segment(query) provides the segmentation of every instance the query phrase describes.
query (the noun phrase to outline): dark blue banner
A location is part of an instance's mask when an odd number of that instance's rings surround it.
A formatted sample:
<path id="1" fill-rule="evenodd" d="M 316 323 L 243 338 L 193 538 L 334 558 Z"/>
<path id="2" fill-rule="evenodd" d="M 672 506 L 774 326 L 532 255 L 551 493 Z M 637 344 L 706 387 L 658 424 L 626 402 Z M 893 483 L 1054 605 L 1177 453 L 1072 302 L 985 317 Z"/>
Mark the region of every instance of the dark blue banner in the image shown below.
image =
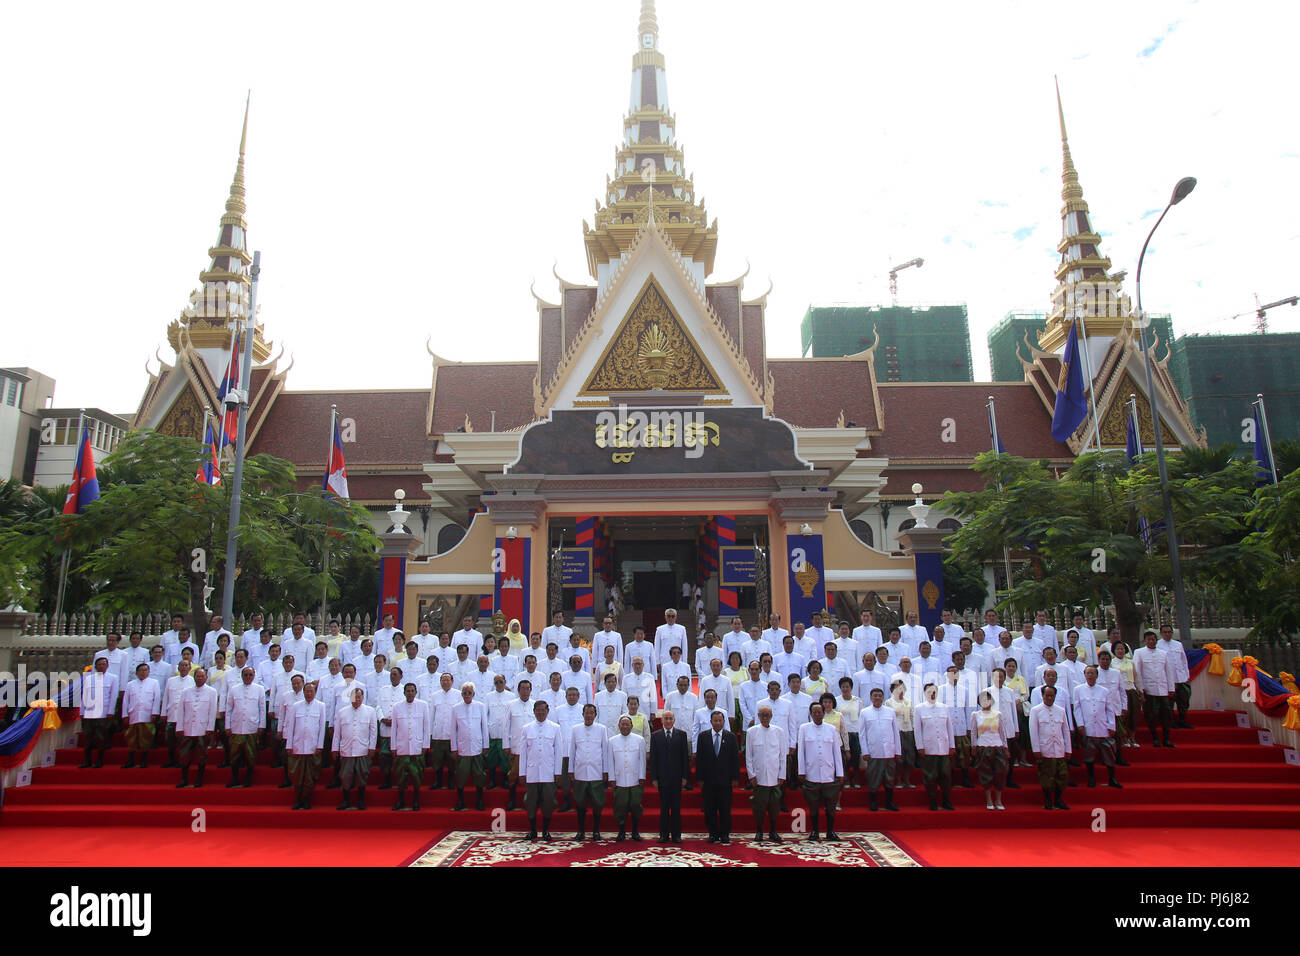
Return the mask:
<path id="1" fill-rule="evenodd" d="M 721 546 L 720 550 L 720 587 L 755 587 L 756 577 L 756 565 L 755 552 L 753 546 Z"/>
<path id="2" fill-rule="evenodd" d="M 919 605 L 919 624 L 930 633 L 940 623 L 945 598 L 942 553 L 916 553 L 914 557 Z"/>
<path id="3" fill-rule="evenodd" d="M 562 586 L 566 588 L 591 588 L 593 584 L 593 549 L 589 547 L 583 548 L 561 548 L 561 578 Z"/>
<path id="4" fill-rule="evenodd" d="M 790 597 L 789 622 L 784 622 L 791 631 L 795 622 L 802 622 L 807 626 L 811 625 L 811 616 L 814 611 L 823 611 L 826 607 L 825 568 L 823 557 L 823 540 L 820 534 L 788 536 L 786 560 Z"/>

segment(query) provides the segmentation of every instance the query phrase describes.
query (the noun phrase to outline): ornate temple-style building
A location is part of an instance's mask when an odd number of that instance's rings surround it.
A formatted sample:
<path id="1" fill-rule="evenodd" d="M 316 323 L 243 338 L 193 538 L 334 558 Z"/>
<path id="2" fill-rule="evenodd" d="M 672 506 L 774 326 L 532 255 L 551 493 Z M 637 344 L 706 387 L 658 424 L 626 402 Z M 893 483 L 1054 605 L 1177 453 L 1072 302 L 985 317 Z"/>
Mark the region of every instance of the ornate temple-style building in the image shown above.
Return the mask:
<path id="1" fill-rule="evenodd" d="M 1025 343 L 1024 381 L 1013 383 L 881 383 L 876 372 L 875 347 L 837 358 L 773 358 L 765 341 L 766 295 L 746 288 L 746 277 L 714 276 L 719 227 L 700 201 L 679 146 L 653 0 L 642 0 L 632 65 L 629 109 L 601 205 L 583 231 L 590 282 L 561 281 L 556 302 L 537 298 L 538 358 L 533 362 L 461 362 L 431 353 L 431 387 L 389 391 L 292 391 L 272 345 L 257 333 L 248 428 L 249 449 L 291 459 L 304 486 L 320 485 L 331 404 L 358 437 L 344 446 L 352 498 L 370 507 L 382 532 L 397 488 L 405 490 L 411 542 L 386 545 L 383 596 L 409 631 L 424 609 L 468 595 L 538 631 L 560 603 L 580 621 L 600 620 L 611 593 L 620 593 L 625 636 L 633 622 L 660 623 L 663 608 L 681 602 L 682 586 L 703 577 L 708 620 L 772 608 L 796 621 L 829 604 L 849 609 L 869 593 L 897 610 L 919 608 L 925 622 L 943 605 L 938 543 L 953 520 L 919 505 L 914 484 L 931 504 L 946 491 L 981 487 L 970 462 L 991 446 L 987 402 L 991 396 L 1006 450 L 1065 468 L 1092 439 L 1091 418 L 1064 445 L 1052 439 L 1050 427 L 1063 346 L 1071 321 L 1084 320 L 1103 446 L 1124 445 L 1124 404 L 1133 392 L 1150 429 L 1141 354 L 1119 280 L 1100 251 L 1060 119 L 1064 154 L 1062 236 L 1049 322 L 1038 344 Z M 201 287 L 167 333 L 177 358 L 152 375 L 131 425 L 199 438 L 205 408 L 217 409 L 217 392 L 250 282 L 242 138 L 235 176 Z M 1157 362 L 1156 383 L 1169 442 L 1200 442 L 1165 365 Z"/>

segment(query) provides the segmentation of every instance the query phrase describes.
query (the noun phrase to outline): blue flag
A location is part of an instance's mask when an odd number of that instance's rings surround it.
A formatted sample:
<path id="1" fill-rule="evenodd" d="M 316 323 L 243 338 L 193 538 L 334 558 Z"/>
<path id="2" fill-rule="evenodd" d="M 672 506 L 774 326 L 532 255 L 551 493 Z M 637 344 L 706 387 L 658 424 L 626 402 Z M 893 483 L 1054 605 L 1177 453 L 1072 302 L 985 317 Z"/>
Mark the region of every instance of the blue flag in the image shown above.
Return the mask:
<path id="1" fill-rule="evenodd" d="M 1077 429 L 1087 416 L 1087 409 L 1077 335 L 1077 325 L 1072 325 L 1063 355 L 1051 431 L 1053 438 L 1059 442 L 1065 442 Z"/>
<path id="2" fill-rule="evenodd" d="M 1131 466 L 1144 451 L 1141 444 L 1140 438 L 1137 432 L 1135 421 L 1132 415 L 1129 414 L 1126 431 L 1126 458 Z"/>
<path id="3" fill-rule="evenodd" d="M 1253 410 L 1255 439 L 1254 444 L 1254 457 L 1258 465 L 1256 476 L 1256 486 L 1261 487 L 1274 483 L 1272 458 L 1261 419 L 1258 405 L 1254 405 Z"/>
<path id="4" fill-rule="evenodd" d="M 998 454 L 1006 454 L 1006 449 L 996 428 L 995 416 L 993 406 L 988 406 L 989 414 L 989 419 L 991 438 L 993 445 L 993 450 Z"/>

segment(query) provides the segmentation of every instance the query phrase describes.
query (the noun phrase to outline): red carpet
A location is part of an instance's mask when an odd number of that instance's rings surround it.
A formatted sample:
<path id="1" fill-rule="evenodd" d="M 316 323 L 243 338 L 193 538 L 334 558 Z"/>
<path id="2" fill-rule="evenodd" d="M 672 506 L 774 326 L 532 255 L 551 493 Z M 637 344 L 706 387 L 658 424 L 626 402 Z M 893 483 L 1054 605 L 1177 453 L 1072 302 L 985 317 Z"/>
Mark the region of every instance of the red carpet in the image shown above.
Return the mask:
<path id="1" fill-rule="evenodd" d="M 1070 850 L 1097 860 L 1155 861 L 1162 848 L 1181 846 L 1168 832 L 1233 828 L 1300 830 L 1300 769 L 1285 765 L 1280 747 L 1259 747 L 1254 730 L 1236 728 L 1232 713 L 1193 713 L 1194 731 L 1176 731 L 1176 749 L 1145 747 L 1123 751 L 1133 766 L 1118 770 L 1124 789 L 1086 788 L 1082 768 L 1071 769 L 1077 786 L 1066 792 L 1071 811 L 1043 811 L 1034 773 L 1022 768 L 1014 774 L 1024 789 L 1005 791 L 1006 812 L 986 812 L 981 791 L 955 789 L 956 812 L 930 812 L 923 790 L 895 791 L 901 812 L 869 812 L 864 792 L 845 789 L 836 827 L 841 833 L 887 831 L 906 845 L 924 835 L 951 847 L 952 861 L 980 859 L 980 846 L 1009 842 L 1002 831 L 1047 830 L 1078 835 Z M 102 770 L 80 770 L 81 751 L 59 751 L 55 767 L 35 769 L 32 786 L 8 790 L 0 817 L 0 863 L 30 860 L 56 848 L 61 859 L 97 860 L 131 840 L 94 840 L 84 831 L 77 839 L 48 842 L 35 834 L 101 827 L 110 819 L 118 833 L 139 833 L 138 828 L 158 828 L 159 840 L 142 841 L 148 849 L 158 843 L 166 860 L 184 864 L 195 811 L 202 811 L 210 848 L 216 835 L 231 842 L 220 853 L 242 856 L 240 862 L 279 860 L 277 829 L 289 830 L 293 852 L 316 852 L 301 830 L 329 831 L 328 844 L 344 832 L 376 862 L 398 863 L 442 831 L 491 831 L 495 823 L 515 832 L 527 827 L 523 812 L 505 813 L 506 792 L 499 790 L 486 794 L 488 811 L 453 812 L 454 791 L 423 791 L 421 813 L 391 813 L 394 792 L 370 788 L 368 812 L 336 812 L 339 792 L 318 787 L 311 812 L 291 812 L 292 792 L 275 788 L 282 776 L 263 764 L 251 789 L 225 789 L 229 772 L 217 770 L 215 751 L 203 789 L 175 789 L 179 772 L 158 767 L 163 757 L 156 752 L 148 769 L 121 770 L 126 751 L 112 749 Z M 690 832 L 704 831 L 699 790 L 684 794 L 684 827 Z M 745 836 L 751 819 L 745 793 L 738 789 L 733 808 L 734 832 Z M 658 793 L 652 787 L 645 796 L 647 831 L 657 832 Z M 576 816 L 568 813 L 555 816 L 553 831 L 572 834 Z M 801 823 L 793 814 L 785 814 L 780 828 L 788 833 Z M 937 856 L 932 841 L 917 848 L 921 857 Z M 790 794 L 790 810 L 802 812 L 802 796 Z M 1102 817 L 1107 833 L 1094 834 L 1091 826 Z M 1180 850 L 1169 862 L 1200 858 Z M 322 863 L 337 860 L 337 851 L 326 852 Z M 1031 849 L 1038 841 L 1022 837 L 1019 842 Z M 206 849 L 204 863 L 216 861 Z"/>
<path id="2" fill-rule="evenodd" d="M 1038 830 L 1028 837 L 1022 831 L 1010 830 L 892 832 L 888 834 L 910 855 L 927 866 L 1038 866 L 1063 864 L 1092 867 L 1203 866 L 1294 866 L 1299 856 L 1295 829 L 1123 829 L 1096 833 L 1089 830 Z"/>

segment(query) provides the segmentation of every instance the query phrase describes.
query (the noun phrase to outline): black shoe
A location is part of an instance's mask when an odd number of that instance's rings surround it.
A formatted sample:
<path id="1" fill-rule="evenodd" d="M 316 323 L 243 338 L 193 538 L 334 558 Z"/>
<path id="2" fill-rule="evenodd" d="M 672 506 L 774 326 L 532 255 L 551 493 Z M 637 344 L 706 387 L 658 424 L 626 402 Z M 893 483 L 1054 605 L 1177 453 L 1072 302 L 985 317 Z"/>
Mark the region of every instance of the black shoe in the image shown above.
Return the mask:
<path id="1" fill-rule="evenodd" d="M 638 829 L 634 826 L 630 839 L 634 842 L 642 842 L 643 839 Z"/>
<path id="2" fill-rule="evenodd" d="M 886 794 L 885 809 L 891 811 L 898 811 L 899 808 L 896 805 L 893 799 L 893 788 L 886 788 Z"/>
<path id="3" fill-rule="evenodd" d="M 182 774 L 181 781 L 174 787 L 177 789 L 181 789 L 189 787 L 188 776 L 188 770 Z"/>
<path id="4" fill-rule="evenodd" d="M 626 832 L 624 826 L 620 826 L 617 834 L 615 838 L 615 842 L 622 842 L 626 840 Z M 712 843 L 712 837 L 711 840 Z"/>
<path id="5" fill-rule="evenodd" d="M 365 788 L 360 788 L 357 804 L 355 809 L 363 811 L 367 809 L 365 799 Z"/>
<path id="6" fill-rule="evenodd" d="M 591 842 L 602 842 L 604 838 L 602 836 L 598 830 L 593 829 L 591 836 Z"/>
<path id="7" fill-rule="evenodd" d="M 1163 746 L 1167 748 L 1174 748 L 1175 746 L 1170 739 L 1166 738 L 1163 743 Z"/>
<path id="8" fill-rule="evenodd" d="M 1009 779 L 1005 781 L 1005 787 L 1011 789 L 1022 789 L 1021 785 L 1016 782 Z"/>
<path id="9" fill-rule="evenodd" d="M 453 811 L 463 811 L 466 809 L 464 801 L 464 795 L 463 790 L 458 790 L 458 797 L 455 806 L 453 807 Z"/>
<path id="10" fill-rule="evenodd" d="M 507 803 L 506 809 L 509 813 L 509 811 L 514 811 L 517 809 L 516 800 L 512 791 L 512 795 Z"/>
<path id="11" fill-rule="evenodd" d="M 1044 810 L 1053 810 L 1052 796 L 1051 792 L 1045 788 L 1043 789 L 1044 797 Z"/>
<path id="12" fill-rule="evenodd" d="M 341 789 L 341 781 L 336 778 L 331 783 L 327 785 L 326 789 Z"/>
<path id="13" fill-rule="evenodd" d="M 278 785 L 277 789 L 287 789 L 292 787 L 294 785 L 289 781 L 284 781 Z"/>
<path id="14" fill-rule="evenodd" d="M 941 805 L 942 810 L 950 811 L 954 811 L 956 807 L 954 807 L 949 799 L 946 798 L 942 800 Z"/>
<path id="15" fill-rule="evenodd" d="M 411 812 L 419 812 L 421 808 L 419 800 L 419 791 L 416 787 L 413 792 L 413 797 L 412 804 L 410 808 Z"/>
<path id="16" fill-rule="evenodd" d="M 820 842 L 821 838 L 817 830 L 813 830 L 807 838 L 805 842 Z"/>
<path id="17" fill-rule="evenodd" d="M 764 833 L 760 828 L 756 833 L 754 840 L 755 843 L 760 843 L 764 842 Z"/>
<path id="18" fill-rule="evenodd" d="M 869 809 L 872 811 L 878 811 L 877 798 L 873 791 L 869 799 Z"/>
<path id="19" fill-rule="evenodd" d="M 549 832 L 549 829 L 544 829 L 542 833 L 542 840 L 549 843 L 554 842 L 554 838 L 552 836 Z"/>
<path id="20" fill-rule="evenodd" d="M 350 809 L 350 801 L 348 796 L 345 792 L 342 802 L 338 805 L 337 810 L 346 810 Z"/>
<path id="21" fill-rule="evenodd" d="M 730 845 L 730 841 L 729 837 L 720 837 L 718 841 L 719 845 Z"/>
<path id="22" fill-rule="evenodd" d="M 239 788 L 241 785 L 239 781 L 238 774 L 237 774 L 226 784 L 226 788 L 229 789 Z"/>
<path id="23" fill-rule="evenodd" d="M 398 798 L 393 807 L 393 811 L 401 811 L 405 809 L 405 804 L 404 793 L 398 797 Z"/>
<path id="24" fill-rule="evenodd" d="M 929 800 L 929 809 L 932 811 L 938 811 L 938 803 L 936 798 L 932 797 Z"/>
<path id="25" fill-rule="evenodd" d="M 579 829 L 573 838 L 575 842 L 580 842 L 587 838 L 586 837 L 585 826 Z"/>
<path id="26" fill-rule="evenodd" d="M 125 764 L 123 764 L 121 769 L 132 769 L 135 765 L 135 758 L 133 753 L 129 755 L 128 760 Z"/>
<path id="27" fill-rule="evenodd" d="M 475 809 L 478 811 L 485 811 L 485 806 L 483 794 L 483 790 L 480 788 L 477 792 L 477 797 L 475 805 Z"/>
<path id="28" fill-rule="evenodd" d="M 1186 729 L 1190 730 L 1195 728 L 1191 725 L 1185 722 L 1181 722 L 1174 725 L 1176 729 Z"/>
<path id="29" fill-rule="evenodd" d="M 93 767 L 93 763 L 92 759 L 88 753 L 84 760 L 78 767 L 78 769 L 87 769 Z"/>
<path id="30" fill-rule="evenodd" d="M 836 842 L 840 842 L 840 837 L 832 830 L 828 830 L 825 836 L 825 841 Z"/>
<path id="31" fill-rule="evenodd" d="M 1116 765 L 1119 766 L 1128 767 L 1132 765 L 1120 755 L 1116 760 Z"/>
<path id="32" fill-rule="evenodd" d="M 1067 810 L 1072 809 L 1063 801 L 1062 797 L 1058 791 L 1054 801 L 1054 808 L 1058 810 Z"/>
<path id="33" fill-rule="evenodd" d="M 784 842 L 783 838 L 779 836 L 775 830 L 770 830 L 768 836 L 770 842 L 779 844 Z"/>
<path id="34" fill-rule="evenodd" d="M 537 832 L 535 828 L 530 828 L 530 829 L 525 839 L 530 842 L 535 842 L 538 836 Z"/>

